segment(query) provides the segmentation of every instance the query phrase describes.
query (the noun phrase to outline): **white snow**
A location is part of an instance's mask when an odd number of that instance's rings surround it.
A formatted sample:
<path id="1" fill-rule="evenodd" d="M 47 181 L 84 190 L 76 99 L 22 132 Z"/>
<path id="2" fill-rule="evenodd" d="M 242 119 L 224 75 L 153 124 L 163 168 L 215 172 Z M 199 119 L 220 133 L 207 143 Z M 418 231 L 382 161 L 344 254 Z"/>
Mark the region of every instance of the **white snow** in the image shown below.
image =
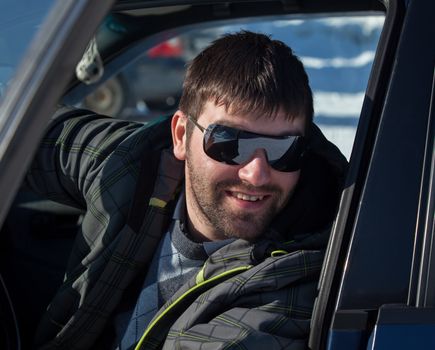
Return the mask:
<path id="1" fill-rule="evenodd" d="M 363 51 L 360 55 L 353 57 L 349 58 L 341 57 L 326 58 L 310 57 L 300 57 L 306 68 L 319 69 L 331 67 L 333 68 L 356 67 L 361 67 L 372 63 L 375 53 L 374 51 Z"/>
<path id="2" fill-rule="evenodd" d="M 313 91 L 314 105 L 315 115 L 327 116 L 342 117 L 347 117 L 351 116 L 358 117 L 360 113 L 364 96 L 364 92 L 352 93 L 343 93 L 323 91 Z"/>

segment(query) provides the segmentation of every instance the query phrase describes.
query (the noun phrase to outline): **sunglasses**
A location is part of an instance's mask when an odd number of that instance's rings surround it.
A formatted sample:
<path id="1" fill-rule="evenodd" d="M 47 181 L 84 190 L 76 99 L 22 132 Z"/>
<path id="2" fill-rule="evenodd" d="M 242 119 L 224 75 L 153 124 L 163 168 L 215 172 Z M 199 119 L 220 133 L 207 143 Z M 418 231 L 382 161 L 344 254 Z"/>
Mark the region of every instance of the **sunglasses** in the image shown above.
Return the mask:
<path id="1" fill-rule="evenodd" d="M 266 153 L 268 164 L 274 169 L 283 172 L 292 172 L 300 169 L 303 155 L 306 149 L 306 139 L 302 136 L 274 136 L 264 135 L 246 131 L 223 125 L 215 124 L 210 124 L 206 129 L 198 124 L 192 117 L 188 116 L 189 120 L 204 133 L 203 144 L 204 151 L 211 159 L 231 165 L 240 165 L 249 161 L 254 153 L 258 149 L 263 149 Z"/>

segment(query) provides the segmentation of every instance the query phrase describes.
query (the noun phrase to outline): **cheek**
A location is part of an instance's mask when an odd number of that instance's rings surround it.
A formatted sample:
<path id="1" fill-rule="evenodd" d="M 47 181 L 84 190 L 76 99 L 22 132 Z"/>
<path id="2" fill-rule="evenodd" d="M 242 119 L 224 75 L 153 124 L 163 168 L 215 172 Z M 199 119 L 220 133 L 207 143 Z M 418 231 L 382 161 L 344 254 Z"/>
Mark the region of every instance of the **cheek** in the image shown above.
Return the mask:
<path id="1" fill-rule="evenodd" d="M 191 167 L 197 175 L 202 177 L 202 180 L 209 180 L 218 179 L 222 177 L 225 173 L 228 173 L 228 168 L 223 164 L 215 161 L 209 157 L 205 154 L 202 147 L 202 143 L 193 143 L 193 142 L 188 145 L 187 152 L 186 162 L 190 164 Z"/>
<path id="2" fill-rule="evenodd" d="M 207 179 L 211 180 L 216 183 L 222 181 L 232 179 L 237 179 L 237 167 L 233 167 L 223 163 L 218 162 L 210 158 L 204 153 L 200 161 L 202 161 L 201 166 Z"/>

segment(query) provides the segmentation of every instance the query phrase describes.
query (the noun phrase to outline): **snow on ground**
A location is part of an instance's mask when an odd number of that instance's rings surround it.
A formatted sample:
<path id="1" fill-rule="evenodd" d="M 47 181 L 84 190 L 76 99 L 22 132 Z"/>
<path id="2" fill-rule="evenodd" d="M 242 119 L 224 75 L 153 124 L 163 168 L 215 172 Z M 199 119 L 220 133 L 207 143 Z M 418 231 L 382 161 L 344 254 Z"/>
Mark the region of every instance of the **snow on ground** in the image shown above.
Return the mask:
<path id="1" fill-rule="evenodd" d="M 366 16 L 353 16 L 349 14 L 326 18 L 322 17 L 298 18 L 290 17 L 284 20 L 274 21 L 267 20 L 236 26 L 225 27 L 225 31 L 235 31 L 243 29 L 264 33 L 289 45 L 305 66 L 313 92 L 315 113 L 314 120 L 328 138 L 337 145 L 349 160 L 371 67 L 384 20 L 384 16 L 377 13 L 371 13 Z"/>
<path id="2" fill-rule="evenodd" d="M 340 150 L 347 159 L 349 160 L 353 145 L 353 141 L 355 137 L 356 127 L 350 127 L 342 126 L 338 128 L 335 126 L 322 125 L 321 128 L 322 131 L 328 140 L 331 140 Z"/>
<path id="3" fill-rule="evenodd" d="M 372 63 L 374 58 L 375 52 L 373 51 L 366 51 L 355 57 L 348 58 L 342 57 L 336 57 L 328 59 L 313 57 L 300 57 L 306 68 L 319 69 L 330 67 L 336 68 L 338 69 L 346 67 L 359 67 L 367 65 Z"/>
<path id="4" fill-rule="evenodd" d="M 275 22 L 276 31 L 272 31 L 272 37 L 282 40 L 292 47 L 304 64 L 308 74 L 313 92 L 315 116 L 314 120 L 324 133 L 326 137 L 337 145 L 349 160 L 367 84 L 377 45 L 384 20 L 383 16 L 377 14 L 369 16 L 358 16 L 352 17 L 344 16 L 329 18 L 320 18 L 308 20 L 292 20 Z"/>
<path id="5" fill-rule="evenodd" d="M 313 90 L 314 107 L 316 115 L 336 117 L 347 117 L 351 116 L 358 117 L 360 112 L 364 96 L 364 92 L 352 93 L 340 93 L 332 91 L 319 91 Z"/>

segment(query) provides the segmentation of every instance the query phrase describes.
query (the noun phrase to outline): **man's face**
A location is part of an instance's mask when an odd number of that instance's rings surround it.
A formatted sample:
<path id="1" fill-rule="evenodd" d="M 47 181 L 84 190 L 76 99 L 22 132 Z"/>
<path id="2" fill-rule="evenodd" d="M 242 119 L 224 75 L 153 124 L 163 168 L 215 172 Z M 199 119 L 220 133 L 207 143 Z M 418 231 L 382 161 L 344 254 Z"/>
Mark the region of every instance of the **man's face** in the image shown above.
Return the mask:
<path id="1" fill-rule="evenodd" d="M 250 160 L 240 165 L 230 165 L 211 159 L 203 150 L 203 132 L 195 126 L 190 139 L 186 141 L 186 136 L 180 138 L 179 143 L 174 139 L 174 152 L 178 159 L 185 159 L 186 173 L 186 200 L 190 230 L 197 239 L 208 240 L 216 240 L 234 237 L 252 240 L 259 237 L 277 213 L 285 206 L 294 190 L 299 179 L 300 171 L 290 172 L 282 172 L 275 170 L 268 165 L 266 155 L 263 150 L 257 148 Z M 211 102 L 207 102 L 202 114 L 198 117 L 197 123 L 206 128 L 211 123 L 226 125 L 252 132 L 270 135 L 304 134 L 304 118 L 298 118 L 291 121 L 287 120 L 281 115 L 274 119 L 263 117 L 257 118 L 246 115 L 229 115 L 223 106 L 217 106 Z M 173 134 L 177 132 L 177 122 L 185 128 L 188 119 L 181 112 L 177 112 L 174 117 L 179 113 L 178 119 L 173 124 Z M 183 131 L 178 130 L 180 137 Z"/>

